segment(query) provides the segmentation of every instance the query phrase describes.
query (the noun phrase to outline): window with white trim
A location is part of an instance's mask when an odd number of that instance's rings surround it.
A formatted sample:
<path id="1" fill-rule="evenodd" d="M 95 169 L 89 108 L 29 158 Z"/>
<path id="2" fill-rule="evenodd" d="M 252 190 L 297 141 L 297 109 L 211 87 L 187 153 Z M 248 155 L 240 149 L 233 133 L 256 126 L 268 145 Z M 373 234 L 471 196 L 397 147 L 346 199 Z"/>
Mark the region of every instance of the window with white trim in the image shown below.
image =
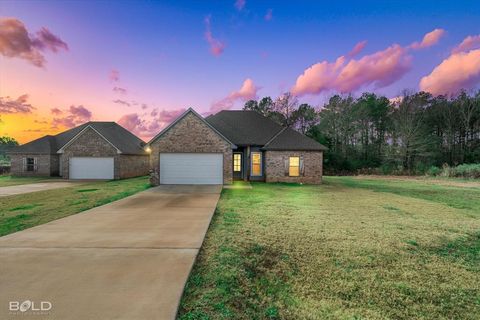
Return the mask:
<path id="1" fill-rule="evenodd" d="M 35 158 L 26 158 L 25 163 L 25 171 L 31 172 L 36 171 L 36 163 Z"/>
<path id="2" fill-rule="evenodd" d="M 251 155 L 251 176 L 261 176 L 262 174 L 262 153 L 260 152 L 252 152 Z"/>
<path id="3" fill-rule="evenodd" d="M 241 172 L 242 162 L 242 154 L 240 153 L 234 153 L 233 157 L 234 157 L 233 161 L 233 166 L 234 172 Z"/>
<path id="4" fill-rule="evenodd" d="M 289 176 L 294 177 L 298 177 L 300 174 L 300 157 L 296 156 L 291 156 L 293 157 L 289 157 Z"/>

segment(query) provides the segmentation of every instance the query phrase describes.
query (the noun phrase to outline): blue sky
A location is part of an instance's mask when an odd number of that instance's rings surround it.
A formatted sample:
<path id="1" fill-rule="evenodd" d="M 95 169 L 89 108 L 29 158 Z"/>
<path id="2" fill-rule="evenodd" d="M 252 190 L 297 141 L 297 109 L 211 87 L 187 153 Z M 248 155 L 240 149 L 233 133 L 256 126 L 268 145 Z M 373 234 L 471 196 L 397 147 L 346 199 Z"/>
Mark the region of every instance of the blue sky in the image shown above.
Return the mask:
<path id="1" fill-rule="evenodd" d="M 419 50 L 408 49 L 408 71 L 403 70 L 388 86 L 379 86 L 374 78 L 351 91 L 356 95 L 369 89 L 391 97 L 399 95 L 403 89 L 418 90 L 420 81 L 451 55 L 451 50 L 468 36 L 480 34 L 480 3 L 476 1 L 361 1 L 245 1 L 242 7 L 235 1 L 173 1 L 151 2 L 129 1 L 108 2 L 94 1 L 79 2 L 57 1 L 1 1 L 0 6 L 0 17 L 19 20 L 31 35 L 44 27 L 68 45 L 68 50 L 41 51 L 47 61 L 41 68 L 18 56 L 0 56 L 0 96 L 14 99 L 22 95 L 28 95 L 28 103 L 35 108 L 27 116 L 47 123 L 54 118 L 50 110 L 56 108 L 65 112 L 64 117 L 71 116 L 69 106 L 82 106 L 88 110 L 92 119 L 117 121 L 126 115 L 137 114 L 136 124 L 143 124 L 143 130 L 154 121 L 167 121 L 151 115 L 152 110 L 173 111 L 192 106 L 201 112 L 209 112 L 216 103 L 221 108 L 238 108 L 250 97 L 276 96 L 293 88 L 298 78 L 311 66 L 324 61 L 332 63 L 339 57 L 348 54 L 358 42 L 367 41 L 365 48 L 354 59 L 358 60 L 384 50 L 395 43 L 405 49 L 415 41 L 420 42 L 424 35 L 436 29 L 442 29 L 444 33 L 434 44 Z M 336 92 L 338 85 L 326 89 L 314 87 L 301 92 L 300 99 L 317 105 Z M 208 16 L 212 38 L 223 46 L 221 54 L 213 55 L 206 37 L 207 27 L 205 20 Z M 22 134 L 6 122 L 13 114 L 1 114 L 4 124 L 0 128 L 0 133 Z M 118 73 L 119 79 L 112 82 L 109 76 L 112 70 Z M 114 86 L 125 89 L 126 94 L 111 91 Z M 264 18 L 271 9 L 271 20 Z M 41 128 L 43 133 L 48 131 L 47 125 Z M 118 99 L 130 105 L 118 103 Z M 149 108 L 141 109 L 143 103 Z"/>

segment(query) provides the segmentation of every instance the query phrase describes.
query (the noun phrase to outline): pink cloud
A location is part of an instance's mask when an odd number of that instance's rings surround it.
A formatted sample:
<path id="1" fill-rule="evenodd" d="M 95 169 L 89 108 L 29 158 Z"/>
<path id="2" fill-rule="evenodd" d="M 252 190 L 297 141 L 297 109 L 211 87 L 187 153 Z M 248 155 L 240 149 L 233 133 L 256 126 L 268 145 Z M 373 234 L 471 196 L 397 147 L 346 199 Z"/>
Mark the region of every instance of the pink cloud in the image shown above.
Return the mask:
<path id="1" fill-rule="evenodd" d="M 268 9 L 264 17 L 264 20 L 267 21 L 271 21 L 273 17 L 273 11 L 272 9 Z"/>
<path id="2" fill-rule="evenodd" d="M 35 109 L 31 104 L 27 103 L 28 98 L 28 94 L 25 94 L 20 96 L 16 99 L 12 99 L 8 96 L 4 97 L 0 97 L 0 113 L 6 114 L 19 113 L 29 113 L 34 109 Z"/>
<path id="3" fill-rule="evenodd" d="M 52 34 L 48 29 L 44 28 L 37 32 L 36 36 L 30 35 L 24 24 L 19 20 L 15 18 L 0 18 L 0 54 L 10 58 L 18 58 L 23 59 L 38 67 L 44 67 L 46 60 L 42 52 L 42 51 L 49 50 L 56 53 L 61 49 L 68 51 L 68 45 L 58 37 Z"/>
<path id="4" fill-rule="evenodd" d="M 315 64 L 305 70 L 303 74 L 298 77 L 295 84 L 291 90 L 294 95 L 316 94 L 326 91 L 333 90 L 341 92 L 349 92 L 357 90 L 364 86 L 373 85 L 379 88 L 387 86 L 391 84 L 402 77 L 405 73 L 411 69 L 411 58 L 407 53 L 407 49 L 395 44 L 385 49 L 363 57 L 357 60 L 341 56 L 334 62 L 323 61 Z M 352 52 L 357 51 L 361 45 L 357 44 Z"/>
<path id="5" fill-rule="evenodd" d="M 480 83 L 480 49 L 476 49 L 468 52 L 462 52 L 454 53 L 444 60 L 437 66 L 433 70 L 430 74 L 422 78 L 420 82 L 420 89 L 429 92 L 434 95 L 442 95 L 455 94 L 463 89 L 467 90 L 473 88 Z"/>
<path id="6" fill-rule="evenodd" d="M 48 48 L 51 52 L 57 53 L 61 49 L 68 51 L 69 49 L 67 44 L 57 36 L 51 33 L 47 28 L 43 27 L 41 30 L 36 33 L 37 37 L 33 39 L 33 43 L 37 48 L 42 49 Z"/>
<path id="7" fill-rule="evenodd" d="M 245 7 L 246 1 L 244 0 L 236 0 L 234 5 L 237 10 L 240 11 Z"/>
<path id="8" fill-rule="evenodd" d="M 115 86 L 112 90 L 117 93 L 122 94 L 127 94 L 127 90 L 124 88 Z"/>
<path id="9" fill-rule="evenodd" d="M 356 56 L 363 50 L 367 43 L 367 42 L 365 39 L 364 41 L 358 42 L 354 47 L 348 54 L 347 57 L 352 58 Z"/>
<path id="10" fill-rule="evenodd" d="M 142 125 L 142 121 L 137 113 L 130 113 L 132 114 L 127 114 L 122 116 L 117 122 L 119 124 L 125 128 L 126 129 L 136 134 L 138 134 L 138 128 Z"/>
<path id="11" fill-rule="evenodd" d="M 386 87 L 402 77 L 407 72 L 411 69 L 411 57 L 407 55 L 406 50 L 398 45 L 393 45 L 384 50 L 365 56 L 358 60 L 352 59 L 343 67 L 336 80 L 336 86 L 339 92 L 349 92 L 354 91 L 364 86 L 373 84 L 378 88 Z"/>
<path id="12" fill-rule="evenodd" d="M 461 43 L 452 50 L 452 53 L 466 52 L 473 49 L 477 49 L 480 48 L 480 35 L 475 35 L 477 36 L 469 36 L 464 39 Z"/>
<path id="13" fill-rule="evenodd" d="M 291 90 L 294 95 L 313 94 L 335 89 L 338 75 L 345 62 L 345 57 L 341 56 L 334 62 L 323 61 L 315 64 L 305 70 L 303 74 L 298 77 L 294 86 Z"/>
<path id="14" fill-rule="evenodd" d="M 77 126 L 86 122 L 90 121 L 92 117 L 91 111 L 81 105 L 77 106 L 71 105 L 68 110 L 63 111 L 57 108 L 51 109 L 52 114 L 56 115 L 52 121 L 52 127 L 62 126 L 70 128 Z"/>
<path id="15" fill-rule="evenodd" d="M 120 79 L 120 74 L 118 70 L 114 69 L 112 69 L 109 74 L 109 77 L 110 81 L 114 82 L 118 82 Z"/>
<path id="16" fill-rule="evenodd" d="M 168 110 L 162 110 L 160 111 L 156 109 L 149 114 L 145 114 L 141 115 L 137 113 L 133 113 L 127 114 L 121 117 L 117 122 L 125 128 L 130 131 L 137 135 L 143 139 L 148 140 L 157 134 L 165 127 L 172 122 L 179 116 L 187 110 L 181 107 L 180 109 Z"/>
<path id="17" fill-rule="evenodd" d="M 114 100 L 112 101 L 113 103 L 122 105 L 130 107 L 132 104 L 130 102 L 123 100 L 119 99 Z"/>
<path id="18" fill-rule="evenodd" d="M 51 111 L 52 114 L 56 116 L 61 116 L 59 115 L 63 114 L 63 111 L 58 108 L 52 108 Z"/>
<path id="19" fill-rule="evenodd" d="M 260 88 L 255 85 L 252 79 L 247 78 L 243 83 L 241 88 L 237 91 L 233 91 L 226 97 L 220 100 L 215 102 L 212 104 L 209 113 L 215 113 L 227 109 L 231 109 L 236 101 L 245 102 L 251 99 L 257 99 L 257 92 Z"/>
<path id="20" fill-rule="evenodd" d="M 223 52 L 225 48 L 225 44 L 221 41 L 213 37 L 211 30 L 211 21 L 210 23 L 211 17 L 207 16 L 204 21 L 205 22 L 206 30 L 204 34 L 205 38 L 210 46 L 210 52 L 215 56 L 220 56 Z"/>
<path id="21" fill-rule="evenodd" d="M 421 42 L 415 42 L 409 46 L 411 47 L 409 48 L 416 49 L 422 49 L 430 47 L 434 45 L 439 42 L 439 41 L 443 36 L 445 34 L 445 30 L 436 28 L 438 29 L 436 29 L 426 34 L 423 38 Z"/>

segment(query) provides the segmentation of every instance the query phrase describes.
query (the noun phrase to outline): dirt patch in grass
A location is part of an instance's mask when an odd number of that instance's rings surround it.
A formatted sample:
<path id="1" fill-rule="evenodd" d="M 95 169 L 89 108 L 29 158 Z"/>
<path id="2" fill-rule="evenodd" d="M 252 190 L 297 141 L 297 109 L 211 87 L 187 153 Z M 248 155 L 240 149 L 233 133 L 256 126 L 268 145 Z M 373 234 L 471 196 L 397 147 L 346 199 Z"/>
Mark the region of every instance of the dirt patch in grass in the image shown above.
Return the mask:
<path id="1" fill-rule="evenodd" d="M 134 178 L 119 181 L 103 182 L 95 182 L 63 188 L 36 192 L 5 197 L 0 197 L 0 236 L 15 232 L 73 214 L 98 206 L 123 198 L 146 189 L 150 187 L 147 177 Z"/>
<path id="2" fill-rule="evenodd" d="M 459 192 L 455 194 L 459 203 L 466 204 L 461 208 L 453 206 L 450 198 L 442 199 L 439 193 L 450 194 L 453 187 L 438 186 L 432 195 L 415 196 L 416 190 L 407 192 L 405 185 L 402 190 L 378 191 L 385 187 L 382 181 L 370 182 L 360 187 L 356 184 L 349 186 L 348 177 L 334 180 L 328 178 L 323 186 L 308 186 L 254 183 L 252 190 L 223 190 L 215 215 L 183 296 L 178 317 L 184 319 L 458 319 L 478 319 L 480 315 L 480 271 L 471 266 L 478 264 L 478 238 L 473 237 L 480 229 L 480 219 L 473 194 Z M 414 181 L 418 191 L 431 187 Z"/>

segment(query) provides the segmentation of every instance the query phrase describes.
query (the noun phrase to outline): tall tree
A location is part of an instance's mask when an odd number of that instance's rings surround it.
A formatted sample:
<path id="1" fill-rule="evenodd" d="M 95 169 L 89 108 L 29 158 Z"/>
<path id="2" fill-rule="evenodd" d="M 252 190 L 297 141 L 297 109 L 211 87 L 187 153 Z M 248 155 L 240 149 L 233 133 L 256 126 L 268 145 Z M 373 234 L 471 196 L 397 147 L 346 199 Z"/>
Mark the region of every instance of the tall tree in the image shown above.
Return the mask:
<path id="1" fill-rule="evenodd" d="M 313 127 L 318 121 L 318 114 L 314 108 L 308 104 L 302 103 L 294 113 L 293 117 L 296 121 L 295 122 L 295 126 L 298 130 L 304 134 L 306 134 L 312 126 Z"/>
<path id="2" fill-rule="evenodd" d="M 295 125 L 296 120 L 295 115 L 296 117 L 296 112 L 295 112 L 298 108 L 299 104 L 298 99 L 289 92 L 287 92 L 277 98 L 273 104 L 273 111 L 278 115 L 274 115 L 281 121 L 284 126 L 291 127 Z"/>
<path id="3" fill-rule="evenodd" d="M 425 123 L 425 111 L 431 103 L 432 96 L 428 93 L 422 92 L 414 94 L 404 94 L 403 98 L 399 105 L 394 109 L 392 117 L 394 131 L 392 135 L 394 142 L 398 146 L 397 153 L 402 162 L 403 168 L 410 172 L 413 172 L 416 158 L 427 156 L 429 141 L 428 129 Z"/>

